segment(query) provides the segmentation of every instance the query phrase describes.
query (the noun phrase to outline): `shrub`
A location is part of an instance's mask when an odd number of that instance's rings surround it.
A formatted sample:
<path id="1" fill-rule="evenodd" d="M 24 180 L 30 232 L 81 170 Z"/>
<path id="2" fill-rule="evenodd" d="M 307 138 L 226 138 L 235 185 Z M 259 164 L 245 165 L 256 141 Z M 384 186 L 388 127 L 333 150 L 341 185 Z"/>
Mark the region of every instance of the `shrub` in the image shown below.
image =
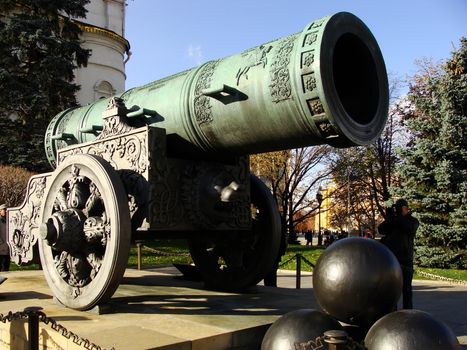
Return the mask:
<path id="1" fill-rule="evenodd" d="M 8 207 L 12 207 L 20 205 L 23 202 L 26 191 L 27 185 L 29 179 L 34 173 L 28 171 L 22 168 L 17 167 L 8 165 L 0 165 L 0 204 L 5 203 Z"/>

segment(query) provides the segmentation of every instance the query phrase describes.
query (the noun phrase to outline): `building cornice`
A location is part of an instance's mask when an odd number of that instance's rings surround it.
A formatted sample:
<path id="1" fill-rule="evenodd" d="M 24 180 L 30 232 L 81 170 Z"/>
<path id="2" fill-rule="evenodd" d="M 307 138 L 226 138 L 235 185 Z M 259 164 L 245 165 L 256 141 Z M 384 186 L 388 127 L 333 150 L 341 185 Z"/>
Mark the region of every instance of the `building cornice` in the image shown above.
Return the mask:
<path id="1" fill-rule="evenodd" d="M 110 30 L 100 27 L 78 21 L 75 20 L 75 22 L 80 28 L 83 32 L 85 32 L 97 34 L 105 36 L 110 38 L 115 41 L 119 42 L 124 47 L 126 52 L 128 53 L 130 49 L 130 42 L 120 35 Z"/>

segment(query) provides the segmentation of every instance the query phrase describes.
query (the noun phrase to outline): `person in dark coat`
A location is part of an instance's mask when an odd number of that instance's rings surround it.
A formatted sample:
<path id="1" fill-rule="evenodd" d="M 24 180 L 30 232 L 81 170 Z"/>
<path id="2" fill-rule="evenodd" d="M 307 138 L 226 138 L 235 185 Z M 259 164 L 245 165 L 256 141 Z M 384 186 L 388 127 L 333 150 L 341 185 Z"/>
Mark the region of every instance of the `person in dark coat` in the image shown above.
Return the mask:
<path id="1" fill-rule="evenodd" d="M 312 245 L 313 237 L 313 231 L 309 230 L 306 230 L 305 233 L 306 244 L 307 246 L 310 245 L 312 246 L 313 244 Z"/>
<path id="2" fill-rule="evenodd" d="M 6 220 L 6 213 L 7 207 L 5 204 L 1 204 L 0 207 L 0 271 L 9 271 L 10 261 L 10 255 L 9 248 L 7 243 Z"/>
<path id="3" fill-rule="evenodd" d="M 413 263 L 414 249 L 414 240 L 416 232 L 419 226 L 419 221 L 411 215 L 409 208 L 408 203 L 405 199 L 398 199 L 388 214 L 385 220 L 379 225 L 378 230 L 381 235 L 383 235 L 382 241 L 394 254 L 398 260 L 401 266 L 403 278 L 403 287 L 402 292 L 404 309 L 413 309 L 412 294 Z"/>

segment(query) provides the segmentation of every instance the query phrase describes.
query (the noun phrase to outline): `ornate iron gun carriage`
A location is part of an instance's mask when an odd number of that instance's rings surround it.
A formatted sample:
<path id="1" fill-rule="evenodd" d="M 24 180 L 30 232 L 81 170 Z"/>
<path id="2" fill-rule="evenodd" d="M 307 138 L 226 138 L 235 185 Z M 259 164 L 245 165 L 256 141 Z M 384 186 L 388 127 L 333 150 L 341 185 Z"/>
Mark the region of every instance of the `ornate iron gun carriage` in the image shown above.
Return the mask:
<path id="1" fill-rule="evenodd" d="M 45 135 L 46 154 L 55 171 L 31 177 L 23 206 L 8 211 L 9 242 L 13 260 L 17 263 L 31 261 L 36 243 L 47 281 L 59 301 L 70 308 L 87 309 L 110 298 L 120 283 L 127 261 L 131 238 L 150 235 L 188 239 L 193 260 L 210 286 L 227 289 L 239 289 L 258 283 L 271 268 L 278 253 L 280 238 L 280 217 L 274 201 L 267 187 L 257 178 L 249 173 L 249 154 L 328 143 L 339 148 L 371 143 L 380 135 L 386 120 L 388 104 L 388 86 L 384 62 L 374 37 L 359 19 L 348 13 L 340 13 L 311 22 L 302 32 L 261 45 L 237 55 L 206 63 L 200 66 L 125 92 L 117 97 L 97 101 L 87 106 L 66 110 L 53 118 Z"/>

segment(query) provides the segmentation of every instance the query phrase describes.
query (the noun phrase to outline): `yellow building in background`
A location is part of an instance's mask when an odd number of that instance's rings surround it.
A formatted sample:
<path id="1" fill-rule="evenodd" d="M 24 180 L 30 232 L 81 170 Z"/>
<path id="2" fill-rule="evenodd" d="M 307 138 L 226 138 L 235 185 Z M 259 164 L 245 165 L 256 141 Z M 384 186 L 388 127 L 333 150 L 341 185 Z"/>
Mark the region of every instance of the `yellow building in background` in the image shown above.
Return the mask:
<path id="1" fill-rule="evenodd" d="M 335 231 L 341 229 L 337 227 L 333 227 L 332 223 L 332 219 L 333 211 L 336 205 L 332 200 L 332 194 L 335 189 L 335 184 L 331 184 L 325 188 L 320 190 L 320 192 L 322 195 L 322 201 L 320 210 L 317 211 L 314 217 L 314 231 L 317 232 L 319 231 L 319 226 L 321 227 L 321 231 L 328 230 Z"/>

